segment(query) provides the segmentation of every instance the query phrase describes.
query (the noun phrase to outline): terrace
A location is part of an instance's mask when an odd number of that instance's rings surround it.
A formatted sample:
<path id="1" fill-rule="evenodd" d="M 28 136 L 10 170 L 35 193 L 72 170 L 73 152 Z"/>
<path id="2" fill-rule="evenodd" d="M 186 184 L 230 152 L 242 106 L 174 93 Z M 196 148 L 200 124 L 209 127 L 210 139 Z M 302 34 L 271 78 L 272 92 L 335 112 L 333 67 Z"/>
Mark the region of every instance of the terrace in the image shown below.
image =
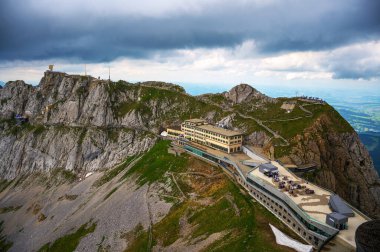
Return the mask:
<path id="1" fill-rule="evenodd" d="M 250 174 L 261 179 L 280 191 L 290 198 L 306 213 L 312 218 L 323 224 L 326 224 L 326 215 L 332 212 L 328 204 L 330 197 L 333 193 L 330 192 L 306 181 L 296 176 L 281 165 L 273 160 L 271 164 L 278 168 L 278 177 L 272 176 L 268 176 L 256 169 L 250 172 Z M 340 231 L 337 236 L 346 242 L 355 247 L 355 231 L 359 225 L 367 221 L 366 217 L 354 209 L 353 210 L 356 216 L 348 218 L 348 222 L 347 229 Z"/>
<path id="2" fill-rule="evenodd" d="M 329 201 L 333 193 L 313 184 L 310 183 L 296 176 L 276 161 L 271 161 L 268 168 L 273 166 L 277 168 L 277 176 L 271 175 L 267 172 L 260 171 L 259 166 L 253 168 L 248 165 L 243 164 L 246 163 L 252 163 L 265 164 L 261 160 L 251 159 L 245 154 L 240 152 L 231 154 L 212 149 L 202 145 L 190 142 L 188 144 L 214 156 L 220 160 L 234 163 L 238 167 L 240 175 L 245 179 L 248 177 L 255 177 L 266 184 L 283 194 L 311 219 L 323 225 L 331 227 L 326 222 L 326 216 L 333 212 L 329 206 Z M 359 225 L 369 220 L 367 217 L 354 208 L 350 207 L 354 211 L 354 216 L 348 218 L 347 229 L 340 230 L 336 237 L 336 238 L 350 246 L 356 247 L 355 240 L 355 232 Z"/>

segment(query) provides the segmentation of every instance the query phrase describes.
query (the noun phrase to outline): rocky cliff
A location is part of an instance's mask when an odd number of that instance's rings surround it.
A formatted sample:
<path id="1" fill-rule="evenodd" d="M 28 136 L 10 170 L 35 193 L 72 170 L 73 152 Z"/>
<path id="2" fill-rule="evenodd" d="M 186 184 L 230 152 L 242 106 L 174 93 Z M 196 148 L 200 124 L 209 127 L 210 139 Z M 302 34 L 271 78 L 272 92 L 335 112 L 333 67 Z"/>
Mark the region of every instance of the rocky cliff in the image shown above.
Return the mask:
<path id="1" fill-rule="evenodd" d="M 157 139 L 157 134 L 164 128 L 171 125 L 178 125 L 186 118 L 202 117 L 212 123 L 221 122 L 227 127 L 240 129 L 246 131 L 246 142 L 261 147 L 270 155 L 299 165 L 314 162 L 319 166 L 315 176 L 315 182 L 337 192 L 349 202 L 374 217 L 380 217 L 380 184 L 371 159 L 367 151 L 352 128 L 335 110 L 326 104 L 305 103 L 294 98 L 281 98 L 275 99 L 268 97 L 246 84 L 239 85 L 227 92 L 194 97 L 186 94 L 180 86 L 161 82 L 129 83 L 124 81 L 112 82 L 96 79 L 89 76 L 79 76 L 56 72 L 46 72 L 39 85 L 35 87 L 20 81 L 8 82 L 0 92 L 0 153 L 0 177 L 7 179 L 12 179 L 20 175 L 40 171 L 48 171 L 58 168 L 63 168 L 83 175 L 90 171 L 108 169 L 126 158 L 151 148 Z M 17 126 L 14 118 L 17 113 L 29 118 L 29 123 Z M 294 109 L 290 112 L 281 108 L 282 103 L 296 103 Z"/>
<path id="2" fill-rule="evenodd" d="M 360 140 L 356 132 L 337 132 L 331 129 L 331 119 L 326 116 L 321 116 L 315 123 L 304 131 L 304 134 L 298 134 L 293 140 L 294 145 L 291 151 L 290 157 L 297 164 L 313 163 L 317 164 L 318 169 L 315 173 L 315 182 L 320 185 L 334 191 L 353 205 L 363 210 L 370 215 L 377 218 L 380 218 L 380 180 L 367 150 Z"/>
<path id="3" fill-rule="evenodd" d="M 0 93 L 0 131 L 0 176 L 7 179 L 12 179 L 19 175 L 36 171 L 48 171 L 55 168 L 62 168 L 80 173 L 96 170 L 109 168 L 122 161 L 125 157 L 146 151 L 153 145 L 161 128 L 174 123 L 179 123 L 183 119 L 192 116 L 198 116 L 207 117 L 211 120 L 221 112 L 221 108 L 198 101 L 184 92 L 183 88 L 172 84 L 157 82 L 149 82 L 133 84 L 122 81 L 112 82 L 96 79 L 89 76 L 79 76 L 56 72 L 46 72 L 37 87 L 18 81 L 8 82 Z M 17 113 L 30 119 L 28 124 L 16 125 L 14 117 Z"/>

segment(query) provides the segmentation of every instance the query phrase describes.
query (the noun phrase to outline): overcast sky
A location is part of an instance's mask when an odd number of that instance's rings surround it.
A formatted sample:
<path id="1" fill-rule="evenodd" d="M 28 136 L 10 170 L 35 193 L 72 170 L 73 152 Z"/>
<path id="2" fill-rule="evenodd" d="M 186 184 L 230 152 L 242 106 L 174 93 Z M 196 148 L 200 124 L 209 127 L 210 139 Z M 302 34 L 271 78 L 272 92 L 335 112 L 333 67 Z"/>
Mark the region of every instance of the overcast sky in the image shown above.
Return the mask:
<path id="1" fill-rule="evenodd" d="M 0 80 L 7 81 L 20 78 L 37 85 L 48 64 L 55 64 L 56 70 L 82 74 L 86 63 L 89 74 L 107 79 L 109 65 L 113 80 L 124 79 L 132 81 L 159 80 L 180 83 L 208 84 L 218 86 L 231 86 L 241 82 L 250 83 L 296 85 L 312 83 L 329 86 L 347 83 L 351 85 L 380 84 L 380 0 L 248 0 L 141 0 L 137 1 L 113 0 L 0 0 Z"/>

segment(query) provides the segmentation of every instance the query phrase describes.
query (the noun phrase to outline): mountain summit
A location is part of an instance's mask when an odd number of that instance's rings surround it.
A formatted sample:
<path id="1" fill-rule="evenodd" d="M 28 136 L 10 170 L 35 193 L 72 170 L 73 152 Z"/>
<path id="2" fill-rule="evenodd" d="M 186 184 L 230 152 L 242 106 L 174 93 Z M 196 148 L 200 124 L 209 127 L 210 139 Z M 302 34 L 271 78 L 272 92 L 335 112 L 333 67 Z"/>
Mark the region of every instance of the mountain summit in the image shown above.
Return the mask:
<path id="1" fill-rule="evenodd" d="M 224 93 L 225 97 L 233 102 L 233 104 L 238 104 L 255 100 L 263 100 L 267 101 L 272 100 L 270 101 L 274 100 L 263 94 L 254 88 L 247 84 L 239 84 L 231 89 L 229 92 Z"/>

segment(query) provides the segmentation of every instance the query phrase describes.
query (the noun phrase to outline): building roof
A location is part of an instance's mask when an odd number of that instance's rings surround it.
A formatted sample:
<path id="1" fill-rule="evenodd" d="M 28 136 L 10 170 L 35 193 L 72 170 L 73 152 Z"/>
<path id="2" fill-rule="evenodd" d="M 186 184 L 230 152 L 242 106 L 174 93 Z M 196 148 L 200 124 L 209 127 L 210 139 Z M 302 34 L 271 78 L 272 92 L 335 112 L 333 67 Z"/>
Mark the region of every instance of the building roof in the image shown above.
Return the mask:
<path id="1" fill-rule="evenodd" d="M 327 218 L 331 218 L 335 221 L 339 223 L 346 223 L 348 221 L 348 217 L 339 213 L 335 212 L 334 212 L 327 214 Z"/>
<path id="2" fill-rule="evenodd" d="M 353 216 L 354 214 L 351 208 L 349 208 L 346 204 L 338 195 L 335 194 L 330 196 L 329 204 L 333 211 L 334 211 L 347 216 Z"/>
<path id="3" fill-rule="evenodd" d="M 185 122 L 200 123 L 207 122 L 205 120 L 201 119 L 193 118 L 195 119 L 189 119 L 185 120 Z"/>
<path id="4" fill-rule="evenodd" d="M 200 125 L 196 127 L 213 132 L 219 134 L 226 136 L 235 136 L 244 134 L 242 132 L 230 130 L 218 127 L 211 125 Z"/>
<path id="5" fill-rule="evenodd" d="M 261 164 L 259 167 L 260 170 L 274 171 L 278 170 L 278 168 L 272 164 L 270 163 L 263 163 L 265 164 Z"/>
<path id="6" fill-rule="evenodd" d="M 181 127 L 179 126 L 171 126 L 166 128 L 169 130 L 169 129 L 172 130 L 181 131 Z"/>

